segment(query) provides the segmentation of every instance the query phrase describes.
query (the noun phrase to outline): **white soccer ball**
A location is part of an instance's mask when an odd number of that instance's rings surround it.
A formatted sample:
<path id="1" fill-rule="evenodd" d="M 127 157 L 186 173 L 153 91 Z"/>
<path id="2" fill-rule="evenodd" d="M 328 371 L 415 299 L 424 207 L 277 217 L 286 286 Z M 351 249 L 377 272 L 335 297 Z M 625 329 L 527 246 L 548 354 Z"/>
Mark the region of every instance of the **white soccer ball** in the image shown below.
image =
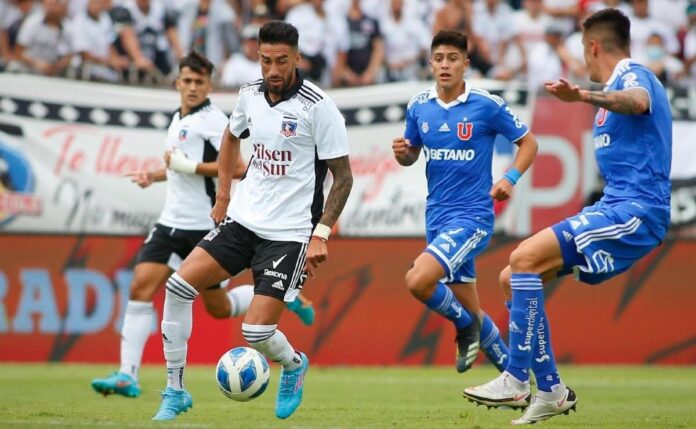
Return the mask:
<path id="1" fill-rule="evenodd" d="M 229 398 L 237 401 L 244 402 L 251 400 L 261 395 L 266 389 L 268 385 L 270 376 L 270 370 L 268 362 L 262 354 L 252 348 L 244 347 L 236 347 L 223 354 L 219 360 L 216 369 L 216 379 L 218 386 L 223 393 Z"/>

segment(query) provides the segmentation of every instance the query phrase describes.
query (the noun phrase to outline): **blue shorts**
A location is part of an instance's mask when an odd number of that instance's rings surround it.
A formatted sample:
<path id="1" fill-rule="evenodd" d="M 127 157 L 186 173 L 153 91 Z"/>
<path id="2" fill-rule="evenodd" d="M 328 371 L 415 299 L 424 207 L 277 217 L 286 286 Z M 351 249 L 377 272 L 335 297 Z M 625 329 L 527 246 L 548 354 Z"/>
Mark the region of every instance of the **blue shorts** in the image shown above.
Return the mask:
<path id="1" fill-rule="evenodd" d="M 445 283 L 469 283 L 476 282 L 475 257 L 485 249 L 490 241 L 491 233 L 482 227 L 481 223 L 463 221 L 454 225 L 432 230 L 427 230 L 426 237 L 428 245 L 425 251 L 435 257 L 445 270 L 445 276 L 441 281 Z"/>
<path id="2" fill-rule="evenodd" d="M 632 202 L 608 205 L 600 201 L 594 205 L 583 209 L 578 215 L 566 219 L 551 227 L 560 244 L 565 267 L 557 274 L 561 276 L 573 272 L 580 281 L 593 285 L 598 284 L 628 270 L 633 264 L 660 244 L 661 240 L 649 228 L 650 216 L 640 204 Z"/>

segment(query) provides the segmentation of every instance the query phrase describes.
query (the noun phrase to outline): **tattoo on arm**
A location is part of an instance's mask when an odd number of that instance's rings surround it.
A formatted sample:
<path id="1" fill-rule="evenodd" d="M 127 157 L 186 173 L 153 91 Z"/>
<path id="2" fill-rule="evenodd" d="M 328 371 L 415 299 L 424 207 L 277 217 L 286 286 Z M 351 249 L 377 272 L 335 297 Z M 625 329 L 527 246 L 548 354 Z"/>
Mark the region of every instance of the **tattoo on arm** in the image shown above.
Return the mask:
<path id="1" fill-rule="evenodd" d="M 335 224 L 345 205 L 352 187 L 353 179 L 348 156 L 343 157 L 327 160 L 326 161 L 329 169 L 333 176 L 333 182 L 327 198 L 323 214 L 319 222 L 325 225 L 331 227 Z"/>
<path id="2" fill-rule="evenodd" d="M 601 107 L 613 112 L 624 114 L 641 114 L 645 112 L 649 109 L 650 102 L 648 94 L 643 89 L 633 88 L 633 89 L 614 91 L 587 91 L 587 102 L 596 106 Z"/>

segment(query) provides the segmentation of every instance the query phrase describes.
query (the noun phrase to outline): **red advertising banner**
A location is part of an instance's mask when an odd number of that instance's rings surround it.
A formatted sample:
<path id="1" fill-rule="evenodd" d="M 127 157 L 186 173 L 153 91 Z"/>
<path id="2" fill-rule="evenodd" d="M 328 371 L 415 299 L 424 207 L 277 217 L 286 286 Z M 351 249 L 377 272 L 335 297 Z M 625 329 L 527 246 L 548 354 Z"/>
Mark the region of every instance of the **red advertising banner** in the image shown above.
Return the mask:
<path id="1" fill-rule="evenodd" d="M 119 327 L 132 273 L 129 267 L 143 238 L 114 237 L 38 236 L 4 235 L 0 237 L 0 361 L 117 362 L 119 353 Z M 320 365 L 452 364 L 454 358 L 453 329 L 449 323 L 414 300 L 403 286 L 404 273 L 424 246 L 420 239 L 336 239 L 331 241 L 329 262 L 320 269 L 318 278 L 309 280 L 305 291 L 318 310 L 315 325 L 306 328 L 290 313 L 284 315 L 280 326 L 296 347 L 308 353 Z M 633 363 L 696 364 L 696 323 L 693 317 L 695 265 L 696 241 L 667 241 L 627 273 L 601 286 L 589 287 L 566 277 L 546 286 L 547 310 L 551 323 L 556 356 L 560 361 L 578 363 Z M 201 302 L 195 304 L 194 327 L 189 349 L 189 363 L 213 363 L 226 349 L 244 344 L 239 319 L 215 320 L 206 314 Z M 506 336 L 507 314 L 495 279 L 517 243 L 497 236 L 488 250 L 477 262 L 479 289 L 483 305 Z M 163 362 L 158 326 L 154 326 L 144 354 L 145 363 Z M 155 301 L 160 315 L 163 296 L 161 291 Z M 245 283 L 249 277 L 243 277 L 234 283 Z"/>

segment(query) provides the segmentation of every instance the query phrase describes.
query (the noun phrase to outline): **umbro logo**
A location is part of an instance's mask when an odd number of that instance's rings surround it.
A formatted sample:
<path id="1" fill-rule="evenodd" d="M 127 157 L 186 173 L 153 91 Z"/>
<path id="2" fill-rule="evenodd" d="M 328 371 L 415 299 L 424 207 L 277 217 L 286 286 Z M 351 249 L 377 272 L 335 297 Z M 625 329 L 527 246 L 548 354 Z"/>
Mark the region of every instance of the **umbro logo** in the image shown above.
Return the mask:
<path id="1" fill-rule="evenodd" d="M 448 123 L 443 123 L 441 127 L 439 129 L 440 132 L 449 132 L 450 130 L 450 129 L 447 124 Z"/>
<path id="2" fill-rule="evenodd" d="M 288 255 L 286 254 L 284 255 L 278 259 L 273 261 L 272 262 L 273 269 L 275 270 L 278 266 L 285 258 Z"/>
<path id="3" fill-rule="evenodd" d="M 272 287 L 281 290 L 285 291 L 284 285 L 282 280 L 279 280 L 275 282 L 270 286 Z"/>

